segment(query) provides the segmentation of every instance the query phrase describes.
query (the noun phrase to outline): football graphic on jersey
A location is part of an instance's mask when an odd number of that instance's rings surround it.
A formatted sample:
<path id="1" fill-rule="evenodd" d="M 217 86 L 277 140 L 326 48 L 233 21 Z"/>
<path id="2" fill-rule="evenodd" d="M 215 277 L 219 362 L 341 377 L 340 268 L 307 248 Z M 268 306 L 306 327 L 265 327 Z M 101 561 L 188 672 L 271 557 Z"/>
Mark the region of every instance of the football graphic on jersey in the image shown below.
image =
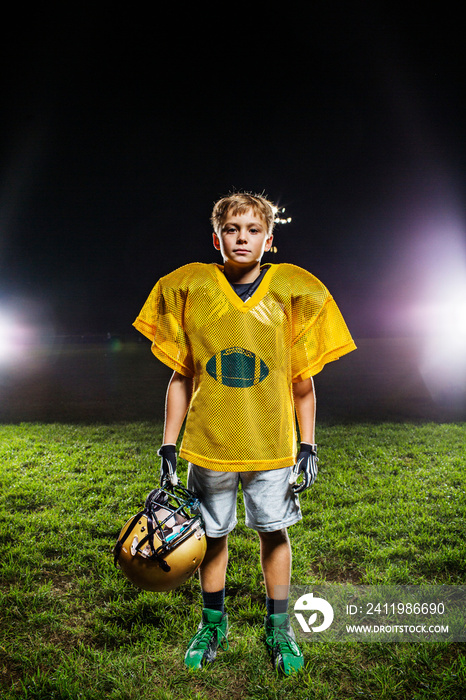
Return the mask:
<path id="1" fill-rule="evenodd" d="M 242 388 L 250 387 L 256 385 L 265 379 L 269 375 L 269 370 L 267 366 L 255 353 L 240 347 L 232 347 L 223 350 L 210 358 L 206 365 L 206 369 L 209 375 L 214 379 L 225 386 L 231 387 Z"/>

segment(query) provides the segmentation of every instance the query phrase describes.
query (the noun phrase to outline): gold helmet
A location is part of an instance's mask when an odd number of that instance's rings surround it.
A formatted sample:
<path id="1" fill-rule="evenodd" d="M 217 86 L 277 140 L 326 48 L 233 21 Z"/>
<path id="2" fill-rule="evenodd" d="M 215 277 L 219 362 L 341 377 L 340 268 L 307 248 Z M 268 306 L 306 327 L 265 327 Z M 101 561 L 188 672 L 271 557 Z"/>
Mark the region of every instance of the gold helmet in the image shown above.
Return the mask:
<path id="1" fill-rule="evenodd" d="M 206 540 L 197 497 L 181 485 L 171 487 L 171 492 L 160 488 L 153 490 L 147 497 L 143 511 L 128 520 L 121 531 L 114 549 L 114 563 L 119 565 L 125 576 L 135 585 L 145 590 L 159 592 L 175 589 L 191 577 L 200 566 L 206 551 Z"/>

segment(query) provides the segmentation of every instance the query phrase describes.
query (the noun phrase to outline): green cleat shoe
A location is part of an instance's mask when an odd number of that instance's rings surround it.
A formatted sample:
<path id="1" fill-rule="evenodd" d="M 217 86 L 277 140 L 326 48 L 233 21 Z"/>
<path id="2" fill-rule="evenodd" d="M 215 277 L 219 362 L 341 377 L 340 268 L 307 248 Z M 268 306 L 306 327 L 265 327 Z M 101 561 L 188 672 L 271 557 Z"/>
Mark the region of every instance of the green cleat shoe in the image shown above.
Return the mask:
<path id="1" fill-rule="evenodd" d="M 199 669 L 206 664 L 213 662 L 216 656 L 218 647 L 226 650 L 228 647 L 227 635 L 228 627 L 228 619 L 227 614 L 219 611 L 204 608 L 202 614 L 202 620 L 195 635 L 191 638 L 184 660 L 187 667 L 195 669 Z"/>
<path id="2" fill-rule="evenodd" d="M 275 669 L 281 670 L 287 676 L 304 667 L 304 662 L 303 655 L 295 640 L 295 635 L 290 623 L 289 615 L 285 613 L 273 614 L 265 618 L 264 623 L 266 634 L 266 642 L 272 657 L 272 661 Z"/>

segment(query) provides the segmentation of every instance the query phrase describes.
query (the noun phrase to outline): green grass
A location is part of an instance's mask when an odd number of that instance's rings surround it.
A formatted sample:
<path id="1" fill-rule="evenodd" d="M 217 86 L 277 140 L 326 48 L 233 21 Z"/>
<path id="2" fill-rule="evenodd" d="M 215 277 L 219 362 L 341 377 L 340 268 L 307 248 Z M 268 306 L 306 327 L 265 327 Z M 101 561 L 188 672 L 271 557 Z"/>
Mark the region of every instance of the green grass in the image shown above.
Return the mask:
<path id="1" fill-rule="evenodd" d="M 220 653 L 213 667 L 193 673 L 183 667 L 184 649 L 199 620 L 201 606 L 198 580 L 194 578 L 176 591 L 155 595 L 135 589 L 113 566 L 112 548 L 122 524 L 142 506 L 146 494 L 159 482 L 156 450 L 161 440 L 161 426 L 145 422 L 96 426 L 25 424 L 0 426 L 0 695 L 3 699 L 66 700 L 125 700 L 290 699 L 294 700 L 364 698 L 458 699 L 466 696 L 466 664 L 463 644 L 413 644 L 303 643 L 306 669 L 296 677 L 282 679 L 272 672 L 262 633 L 264 589 L 259 563 L 257 536 L 240 524 L 231 536 L 227 599 L 231 627 L 229 651 Z M 315 486 L 301 498 L 305 521 L 289 530 L 293 547 L 293 584 L 351 581 L 362 584 L 465 583 L 466 531 L 465 424 L 319 426 L 320 475 Z"/>

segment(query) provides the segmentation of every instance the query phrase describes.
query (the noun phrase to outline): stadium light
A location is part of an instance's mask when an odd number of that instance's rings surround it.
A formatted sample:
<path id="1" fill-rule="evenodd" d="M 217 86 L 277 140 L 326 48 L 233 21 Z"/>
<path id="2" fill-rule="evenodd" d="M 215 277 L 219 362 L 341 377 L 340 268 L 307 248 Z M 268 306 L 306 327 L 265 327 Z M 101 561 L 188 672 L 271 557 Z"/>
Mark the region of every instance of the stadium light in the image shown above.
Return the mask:
<path id="1" fill-rule="evenodd" d="M 0 312 L 0 361 L 3 361 L 9 358 L 14 354 L 16 345 L 17 328 L 12 318 L 4 312 Z"/>
<path id="2" fill-rule="evenodd" d="M 451 229 L 444 232 L 441 238 L 441 253 L 438 248 L 435 262 L 425 270 L 426 278 L 422 299 L 417 309 L 415 321 L 423 335 L 423 344 L 419 368 L 424 381 L 434 400 L 454 408 L 461 406 L 466 407 L 466 237 L 463 231 Z"/>
<path id="3" fill-rule="evenodd" d="M 35 345 L 40 334 L 39 329 L 25 318 L 21 310 L 11 305 L 5 305 L 0 310 L 0 365 L 18 365 L 27 357 L 30 351 Z"/>

